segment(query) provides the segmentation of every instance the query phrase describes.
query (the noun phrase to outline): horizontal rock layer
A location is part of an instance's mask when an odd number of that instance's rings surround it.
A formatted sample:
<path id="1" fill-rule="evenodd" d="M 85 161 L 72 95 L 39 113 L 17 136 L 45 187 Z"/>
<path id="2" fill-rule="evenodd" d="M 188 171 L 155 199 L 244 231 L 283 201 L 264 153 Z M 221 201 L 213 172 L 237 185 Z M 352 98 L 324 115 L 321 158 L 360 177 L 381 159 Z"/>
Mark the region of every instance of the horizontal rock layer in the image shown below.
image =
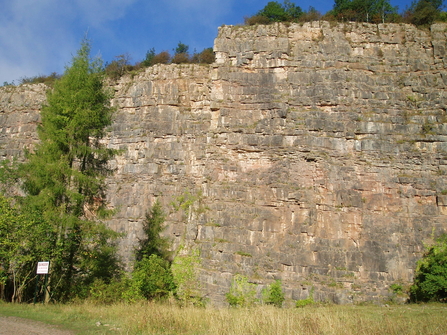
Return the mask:
<path id="1" fill-rule="evenodd" d="M 127 233 L 121 242 L 121 253 L 130 264 L 145 213 L 158 198 L 168 214 L 165 234 L 172 238 L 174 248 L 199 249 L 201 257 L 200 277 L 202 292 L 216 304 L 222 303 L 234 274 L 244 274 L 260 288 L 276 279 L 281 279 L 288 299 L 305 299 L 313 286 L 315 299 L 345 303 L 387 299 L 390 295 L 390 284 L 412 282 L 416 262 L 432 238 L 447 230 L 447 134 L 446 113 L 447 83 L 446 58 L 447 24 L 435 24 L 427 31 L 403 24 L 331 24 L 326 21 L 303 24 L 231 27 L 222 26 L 215 41 L 216 63 L 210 66 L 190 65 L 158 65 L 111 85 L 115 92 L 113 103 L 118 109 L 106 143 L 123 151 L 112 163 L 117 173 L 108 180 L 108 200 L 117 213 L 108 223 L 115 230 Z M 0 157 L 21 156 L 23 147 L 29 147 L 38 140 L 35 131 L 41 105 L 45 100 L 45 86 L 25 86 L 0 88 Z"/>

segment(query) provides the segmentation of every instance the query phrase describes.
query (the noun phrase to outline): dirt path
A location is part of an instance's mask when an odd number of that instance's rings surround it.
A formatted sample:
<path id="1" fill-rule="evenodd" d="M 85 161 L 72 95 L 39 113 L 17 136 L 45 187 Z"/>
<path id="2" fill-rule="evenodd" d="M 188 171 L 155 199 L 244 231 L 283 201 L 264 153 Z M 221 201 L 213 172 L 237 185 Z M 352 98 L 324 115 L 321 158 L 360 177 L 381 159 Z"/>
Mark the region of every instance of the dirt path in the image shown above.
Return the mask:
<path id="1" fill-rule="evenodd" d="M 73 335 L 76 333 L 66 330 L 62 330 L 55 326 L 49 325 L 39 322 L 20 318 L 14 317 L 6 317 L 0 316 L 0 335 Z"/>

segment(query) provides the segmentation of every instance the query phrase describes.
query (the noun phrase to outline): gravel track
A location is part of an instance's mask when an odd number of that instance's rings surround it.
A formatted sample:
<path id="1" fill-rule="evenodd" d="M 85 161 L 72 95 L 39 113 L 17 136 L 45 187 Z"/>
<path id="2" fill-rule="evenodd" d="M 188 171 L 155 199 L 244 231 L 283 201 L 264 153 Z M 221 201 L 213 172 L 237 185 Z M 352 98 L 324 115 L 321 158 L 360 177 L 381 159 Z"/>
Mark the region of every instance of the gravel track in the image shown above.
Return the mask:
<path id="1" fill-rule="evenodd" d="M 61 329 L 56 326 L 45 324 L 41 322 L 26 319 L 15 317 L 6 317 L 0 316 L 0 335 L 74 335 L 75 333 L 71 331 Z"/>

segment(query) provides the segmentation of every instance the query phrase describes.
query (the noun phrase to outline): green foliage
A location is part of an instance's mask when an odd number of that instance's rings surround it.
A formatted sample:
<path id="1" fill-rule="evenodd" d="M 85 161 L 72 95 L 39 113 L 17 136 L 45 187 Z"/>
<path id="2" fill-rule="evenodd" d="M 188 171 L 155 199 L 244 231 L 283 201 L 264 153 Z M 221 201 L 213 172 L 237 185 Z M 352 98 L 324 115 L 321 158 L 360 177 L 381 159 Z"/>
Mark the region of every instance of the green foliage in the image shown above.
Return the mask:
<path id="1" fill-rule="evenodd" d="M 237 273 L 233 278 L 232 284 L 231 285 L 230 290 L 226 295 L 226 299 L 230 306 L 235 307 L 248 307 L 252 306 L 257 302 L 256 295 L 256 285 L 252 283 L 249 283 L 247 277 L 243 276 Z"/>
<path id="2" fill-rule="evenodd" d="M 177 64 L 190 63 L 190 58 L 188 53 L 176 53 L 172 59 L 172 63 Z"/>
<path id="3" fill-rule="evenodd" d="M 14 227 L 7 227 L 20 236 L 21 230 L 18 226 L 28 227 L 27 235 L 22 238 L 21 245 L 28 245 L 36 243 L 36 247 L 28 247 L 27 258 L 22 264 L 26 264 L 27 274 L 23 273 L 22 279 L 28 291 L 32 285 L 29 281 L 29 274 L 35 271 L 35 261 L 51 260 L 51 274 L 50 278 L 51 296 L 53 300 L 65 301 L 76 296 L 85 296 L 88 292 L 88 287 L 97 277 L 107 281 L 114 277 L 119 269 L 118 262 L 116 258 L 114 240 L 119 236 L 98 220 L 110 213 L 105 208 L 105 187 L 104 178 L 113 172 L 108 168 L 108 160 L 113 157 L 116 151 L 106 148 L 101 141 L 105 134 L 105 128 L 111 124 L 114 109 L 110 107 L 111 94 L 103 89 L 103 70 L 101 60 L 90 60 L 90 46 L 85 40 L 62 77 L 54 82 L 54 88 L 47 93 L 47 103 L 41 110 L 41 124 L 38 131 L 40 141 L 32 153 L 27 154 L 25 163 L 18 165 L 12 176 L 22 188 L 25 196 L 16 198 L 21 222 L 14 221 Z M 16 263 L 23 251 L 10 253 L 9 264 Z M 12 277 L 17 280 L 16 274 L 12 272 Z M 45 250 L 37 246 L 40 242 Z M 32 227 L 25 223 L 32 221 Z M 7 299 L 15 299 L 14 294 Z M 0 218 L 6 214 L 1 211 Z"/>
<path id="4" fill-rule="evenodd" d="M 413 285 L 410 289 L 411 296 L 411 300 L 416 301 L 447 301 L 447 234 L 444 234 L 436 240 L 435 244 L 429 247 L 422 259 L 418 261 Z"/>
<path id="5" fill-rule="evenodd" d="M 334 7 L 332 13 L 336 16 L 338 20 L 343 21 L 372 22 L 378 23 L 381 22 L 386 22 L 397 13 L 397 7 L 393 7 L 388 0 L 335 0 Z"/>
<path id="6" fill-rule="evenodd" d="M 395 294 L 402 294 L 404 290 L 403 286 L 401 285 L 403 284 L 398 283 L 394 283 L 390 285 L 390 290 Z"/>
<path id="7" fill-rule="evenodd" d="M 214 52 L 212 48 L 205 48 L 202 52 L 194 54 L 191 60 L 192 63 L 205 64 L 212 64 L 215 60 L 215 56 Z"/>
<path id="8" fill-rule="evenodd" d="M 39 213 L 33 212 L 22 212 L 18 206 L 12 205 L 12 200 L 0 195 L 0 285 L 6 287 L 6 292 L 2 298 L 16 302 L 22 302 L 30 299 L 32 288 L 31 282 L 35 277 L 36 266 L 38 261 L 48 260 L 54 255 L 52 247 L 56 240 L 56 234 L 52 231 L 52 227 L 40 217 Z"/>
<path id="9" fill-rule="evenodd" d="M 273 305 L 279 308 L 281 308 L 285 298 L 284 292 L 282 290 L 282 284 L 280 280 L 276 280 L 276 281 L 266 287 L 262 292 L 263 301 L 264 303 Z"/>
<path id="10" fill-rule="evenodd" d="M 164 229 L 165 216 L 160 204 L 157 200 L 146 215 L 143 225 L 143 230 L 144 238 L 139 241 L 140 246 L 136 252 L 136 259 L 133 272 L 129 283 L 129 288 L 125 293 L 123 298 L 127 301 L 135 301 L 143 299 L 159 299 L 166 298 L 169 294 L 173 293 L 176 287 L 171 269 L 170 259 L 171 253 L 169 250 L 170 244 L 169 240 L 159 235 Z"/>
<path id="11" fill-rule="evenodd" d="M 4 81 L 2 85 L 4 87 L 11 86 L 15 86 L 15 84 L 14 80 L 11 82 Z"/>
<path id="12" fill-rule="evenodd" d="M 95 279 L 91 286 L 90 285 L 88 300 L 89 301 L 99 305 L 110 304 L 117 303 L 123 301 L 127 301 L 128 293 L 130 289 L 130 280 L 124 277 L 114 279 L 108 282 L 101 279 Z"/>
<path id="13" fill-rule="evenodd" d="M 235 252 L 235 254 L 245 257 L 251 257 L 253 256 L 249 253 L 242 251 L 239 251 Z"/>
<path id="14" fill-rule="evenodd" d="M 123 55 L 116 56 L 114 60 L 109 64 L 106 64 L 105 69 L 105 74 L 109 77 L 115 80 L 119 78 L 124 75 L 127 71 L 131 69 L 132 67 L 130 64 L 130 56 L 127 54 L 121 54 Z"/>
<path id="15" fill-rule="evenodd" d="M 305 299 L 298 300 L 295 302 L 295 306 L 296 308 L 300 308 L 304 307 L 308 305 L 314 304 L 314 299 L 313 297 L 314 289 L 313 286 L 309 293 L 309 296 Z"/>
<path id="16" fill-rule="evenodd" d="M 160 64 L 168 64 L 171 58 L 171 57 L 168 51 L 164 51 L 160 53 L 155 55 L 154 55 L 151 61 L 151 65 Z"/>
<path id="17" fill-rule="evenodd" d="M 258 15 L 254 15 L 254 16 L 244 18 L 244 21 L 246 25 L 266 25 L 270 23 L 271 23 L 269 19 L 267 17 Z"/>
<path id="18" fill-rule="evenodd" d="M 418 26 L 427 26 L 431 24 L 435 21 L 441 19 L 441 14 L 442 0 L 414 0 L 409 8 L 406 13 L 407 19 L 411 24 L 412 23 Z"/>
<path id="19" fill-rule="evenodd" d="M 34 84 L 43 83 L 48 86 L 53 86 L 54 82 L 62 77 L 55 72 L 54 72 L 47 76 L 45 75 L 40 75 L 32 77 L 24 77 L 20 79 L 20 84 Z"/>
<path id="20" fill-rule="evenodd" d="M 175 290 L 175 282 L 170 267 L 170 263 L 162 258 L 154 254 L 149 256 L 145 256 L 141 261 L 137 262 L 132 275 L 131 285 L 128 293 L 135 299 L 141 298 L 148 299 L 162 299 L 168 297 L 170 293 Z"/>
<path id="21" fill-rule="evenodd" d="M 139 241 L 140 246 L 136 253 L 136 260 L 137 262 L 153 254 L 167 260 L 171 257 L 170 246 L 170 242 L 168 238 L 163 237 L 160 235 L 164 229 L 164 225 L 165 215 L 158 200 L 146 215 L 145 221 L 143 223 L 143 233 L 145 237 Z"/>
<path id="22" fill-rule="evenodd" d="M 289 0 L 285 0 L 283 4 L 281 4 L 275 1 L 269 3 L 261 10 L 255 15 L 250 17 L 245 17 L 245 24 L 249 25 L 262 24 L 269 24 L 275 22 L 306 22 L 318 20 L 321 18 L 321 14 L 314 7 L 310 6 L 307 12 L 302 10 L 301 8 L 290 1 Z"/>
<path id="23" fill-rule="evenodd" d="M 268 18 L 268 22 L 275 22 L 294 21 L 298 20 L 303 13 L 302 9 L 298 6 L 288 0 L 285 0 L 283 5 L 275 1 L 268 2 L 266 6 L 262 10 L 257 13 L 257 16 Z"/>
<path id="24" fill-rule="evenodd" d="M 194 249 L 187 253 L 183 247 L 181 247 L 177 256 L 175 257 L 171 267 L 175 283 L 177 288 L 176 291 L 176 296 L 182 306 L 189 305 L 204 306 L 205 302 L 200 293 L 200 288 L 198 284 L 198 280 L 197 267 L 201 264 L 200 253 L 198 249 Z"/>
<path id="25" fill-rule="evenodd" d="M 187 54 L 189 50 L 189 46 L 184 44 L 181 42 L 179 42 L 178 45 L 175 50 L 175 54 Z"/>
<path id="26" fill-rule="evenodd" d="M 151 49 L 147 51 L 145 59 L 142 61 L 142 65 L 147 67 L 153 65 L 153 63 L 152 63 L 155 56 L 155 50 L 156 49 L 152 48 Z"/>

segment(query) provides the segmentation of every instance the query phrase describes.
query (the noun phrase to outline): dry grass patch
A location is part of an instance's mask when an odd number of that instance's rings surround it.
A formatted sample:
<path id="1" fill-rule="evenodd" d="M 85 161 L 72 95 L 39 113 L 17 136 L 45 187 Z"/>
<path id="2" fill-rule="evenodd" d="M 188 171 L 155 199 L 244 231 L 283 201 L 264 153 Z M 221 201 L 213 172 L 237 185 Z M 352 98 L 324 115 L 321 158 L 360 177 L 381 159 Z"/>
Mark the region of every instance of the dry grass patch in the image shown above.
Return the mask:
<path id="1" fill-rule="evenodd" d="M 392 305 L 388 307 L 372 306 L 308 306 L 304 308 L 281 309 L 270 306 L 263 306 L 247 309 L 240 308 L 222 309 L 186 307 L 181 308 L 174 304 L 145 303 L 128 305 L 122 304 L 106 306 L 99 306 L 86 304 L 54 305 L 43 306 L 0 304 L 0 315 L 12 315 L 65 324 L 73 328 L 73 322 L 83 323 L 84 329 L 79 325 L 75 328 L 82 334 L 179 334 L 192 335 L 209 334 L 213 335 L 250 334 L 264 335 L 277 334 L 341 334 L 345 335 L 404 334 L 444 334 L 447 328 L 447 306 L 443 304 L 409 305 Z"/>

